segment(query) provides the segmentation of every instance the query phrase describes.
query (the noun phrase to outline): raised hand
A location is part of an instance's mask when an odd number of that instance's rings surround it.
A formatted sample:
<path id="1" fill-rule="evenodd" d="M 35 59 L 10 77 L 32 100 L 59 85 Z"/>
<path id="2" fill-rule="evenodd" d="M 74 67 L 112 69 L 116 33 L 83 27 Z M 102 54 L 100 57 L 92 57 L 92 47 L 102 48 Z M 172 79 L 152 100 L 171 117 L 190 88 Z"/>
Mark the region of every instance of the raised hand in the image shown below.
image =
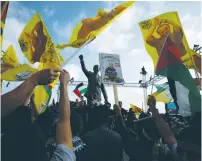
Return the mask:
<path id="1" fill-rule="evenodd" d="M 60 74 L 60 75 L 59 79 L 61 84 L 66 85 L 69 83 L 70 79 L 70 77 L 69 72 L 64 69 L 63 70 Z"/>
<path id="2" fill-rule="evenodd" d="M 80 55 L 79 58 L 81 60 L 83 60 L 83 55 Z"/>
<path id="3" fill-rule="evenodd" d="M 151 111 L 152 109 L 156 109 L 156 100 L 154 96 L 149 96 L 148 103 L 146 104 L 150 107 Z"/>
<path id="4" fill-rule="evenodd" d="M 59 72 L 62 70 L 58 69 L 44 69 L 46 70 L 42 70 L 38 72 L 34 75 L 33 76 L 35 79 L 36 77 L 37 84 L 40 85 L 46 85 L 51 83 L 55 80 L 56 80 L 59 75 L 58 71 Z"/>

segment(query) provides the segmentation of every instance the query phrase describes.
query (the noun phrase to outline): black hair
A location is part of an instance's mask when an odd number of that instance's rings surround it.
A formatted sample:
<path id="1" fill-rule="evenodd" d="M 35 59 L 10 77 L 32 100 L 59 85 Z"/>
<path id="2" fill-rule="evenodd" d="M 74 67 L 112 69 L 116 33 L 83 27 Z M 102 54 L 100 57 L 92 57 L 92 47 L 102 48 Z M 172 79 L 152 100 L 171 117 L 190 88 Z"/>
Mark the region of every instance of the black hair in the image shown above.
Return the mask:
<path id="1" fill-rule="evenodd" d="M 83 121 L 81 116 L 75 111 L 72 111 L 71 114 L 71 118 L 70 118 L 72 134 L 74 136 L 81 134 L 82 130 Z"/>
<path id="2" fill-rule="evenodd" d="M 44 133 L 36 125 L 31 122 L 31 110 L 27 107 L 19 107 L 17 110 L 12 113 L 9 119 L 9 126 L 6 130 L 2 138 L 2 160 L 9 161 L 34 161 L 38 160 L 38 161 L 42 160 L 44 161 L 48 160 L 48 158 L 46 154 L 45 141 Z"/>

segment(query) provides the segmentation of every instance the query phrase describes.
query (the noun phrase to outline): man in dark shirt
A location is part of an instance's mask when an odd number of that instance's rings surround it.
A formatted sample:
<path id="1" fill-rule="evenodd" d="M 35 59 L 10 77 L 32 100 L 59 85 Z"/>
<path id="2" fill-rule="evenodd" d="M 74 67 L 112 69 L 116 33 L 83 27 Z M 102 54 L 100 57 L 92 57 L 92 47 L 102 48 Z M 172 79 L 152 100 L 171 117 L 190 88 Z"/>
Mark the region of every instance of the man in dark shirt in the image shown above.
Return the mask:
<path id="1" fill-rule="evenodd" d="M 91 131 L 87 132 L 83 139 L 84 143 L 86 144 L 85 148 L 81 151 L 79 155 L 77 155 L 77 161 L 120 161 L 122 160 L 123 150 L 121 143 L 121 138 L 119 134 L 113 131 L 107 129 L 108 116 L 108 112 L 107 108 L 103 106 L 104 107 L 98 107 L 90 110 L 94 110 L 94 118 L 89 118 L 93 120 L 94 120 L 94 129 Z"/>

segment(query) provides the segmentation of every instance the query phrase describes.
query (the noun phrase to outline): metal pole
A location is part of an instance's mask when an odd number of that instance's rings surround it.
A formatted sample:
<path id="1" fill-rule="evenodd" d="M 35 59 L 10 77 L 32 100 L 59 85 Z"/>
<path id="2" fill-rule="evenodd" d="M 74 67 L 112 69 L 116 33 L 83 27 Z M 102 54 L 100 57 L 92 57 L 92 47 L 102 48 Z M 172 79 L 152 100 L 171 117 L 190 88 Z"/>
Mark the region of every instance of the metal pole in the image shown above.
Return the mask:
<path id="1" fill-rule="evenodd" d="M 146 113 L 147 107 L 146 102 L 147 94 L 147 90 L 146 77 L 147 72 L 146 71 L 144 67 L 143 65 L 142 71 L 139 73 L 142 74 L 142 85 L 144 97 L 144 109 Z"/>

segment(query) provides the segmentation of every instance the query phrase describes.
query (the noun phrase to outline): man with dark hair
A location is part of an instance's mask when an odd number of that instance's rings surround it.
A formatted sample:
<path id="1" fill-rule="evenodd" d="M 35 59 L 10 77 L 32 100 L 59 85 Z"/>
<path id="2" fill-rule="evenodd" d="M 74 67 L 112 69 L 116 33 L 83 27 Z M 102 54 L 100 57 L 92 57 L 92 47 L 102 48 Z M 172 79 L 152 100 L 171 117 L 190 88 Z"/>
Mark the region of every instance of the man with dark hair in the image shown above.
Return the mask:
<path id="1" fill-rule="evenodd" d="M 99 107 L 101 106 L 90 109 L 94 112 L 92 112 L 93 116 L 89 116 L 89 122 L 93 122 L 94 123 L 91 131 L 87 132 L 83 138 L 83 140 L 86 144 L 86 145 L 82 151 L 77 157 L 77 161 L 120 161 L 122 160 L 123 150 L 121 143 L 121 138 L 119 134 L 113 131 L 107 129 L 108 117 L 109 112 L 107 108 L 105 106 Z"/>

